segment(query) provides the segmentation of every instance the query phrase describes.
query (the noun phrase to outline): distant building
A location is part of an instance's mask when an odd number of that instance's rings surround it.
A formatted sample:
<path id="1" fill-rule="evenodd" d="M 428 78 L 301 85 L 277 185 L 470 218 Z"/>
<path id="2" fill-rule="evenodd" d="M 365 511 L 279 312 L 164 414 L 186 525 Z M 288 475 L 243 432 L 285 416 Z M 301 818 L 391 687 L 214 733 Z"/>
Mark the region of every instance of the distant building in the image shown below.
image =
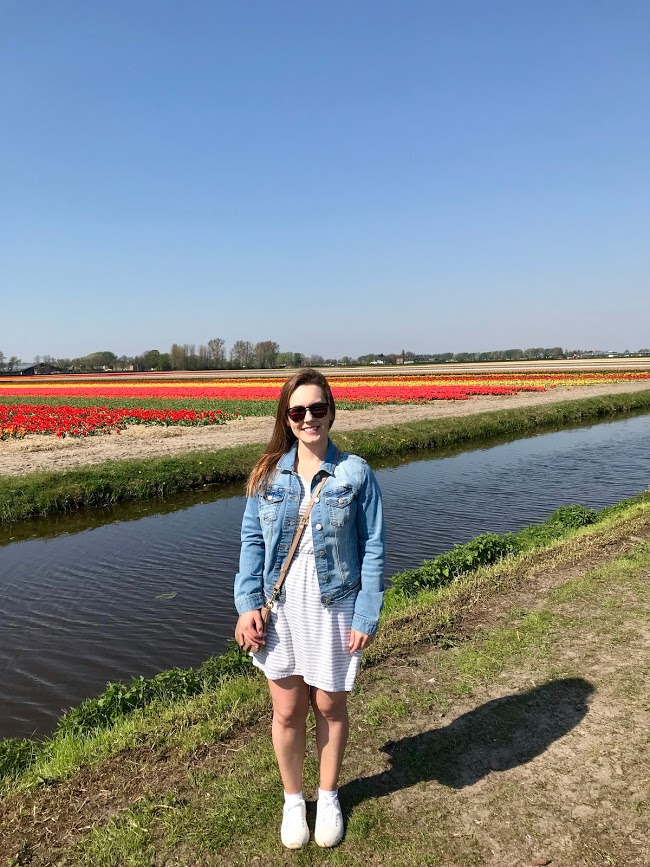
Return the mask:
<path id="1" fill-rule="evenodd" d="M 43 375 L 55 373 L 66 373 L 67 371 L 61 368 L 46 362 L 39 363 L 22 364 L 13 365 L 12 369 L 9 369 L 6 363 L 3 369 L 0 369 L 0 377 L 9 376 L 24 376 Z"/>
<path id="2" fill-rule="evenodd" d="M 13 365 L 12 369 L 8 369 L 6 365 L 4 369 L 0 372 L 0 376 L 36 375 L 36 366 L 34 363 L 30 364 L 21 364 Z"/>

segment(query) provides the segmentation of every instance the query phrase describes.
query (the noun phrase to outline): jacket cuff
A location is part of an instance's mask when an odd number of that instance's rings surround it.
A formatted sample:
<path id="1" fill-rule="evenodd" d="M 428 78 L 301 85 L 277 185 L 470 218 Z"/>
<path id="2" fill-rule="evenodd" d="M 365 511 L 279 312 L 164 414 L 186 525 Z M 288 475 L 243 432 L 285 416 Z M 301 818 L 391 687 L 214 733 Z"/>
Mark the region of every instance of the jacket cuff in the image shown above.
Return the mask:
<path id="1" fill-rule="evenodd" d="M 355 612 L 353 615 L 352 624 L 352 629 L 353 629 L 363 634 L 370 635 L 376 634 L 378 627 L 378 621 L 367 618 Z"/>
<path id="2" fill-rule="evenodd" d="M 260 592 L 235 598 L 235 606 L 239 615 L 243 614 L 249 611 L 261 609 L 265 603 L 264 595 Z"/>

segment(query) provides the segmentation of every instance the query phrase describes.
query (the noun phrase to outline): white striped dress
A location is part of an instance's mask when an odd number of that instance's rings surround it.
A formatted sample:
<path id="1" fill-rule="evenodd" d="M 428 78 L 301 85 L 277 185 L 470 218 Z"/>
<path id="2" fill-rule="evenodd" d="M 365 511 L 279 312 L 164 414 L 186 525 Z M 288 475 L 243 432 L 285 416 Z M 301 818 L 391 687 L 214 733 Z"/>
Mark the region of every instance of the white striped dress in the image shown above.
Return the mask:
<path id="1" fill-rule="evenodd" d="M 260 668 L 268 679 L 275 680 L 295 675 L 301 676 L 307 684 L 329 692 L 350 691 L 353 687 L 361 659 L 361 651 L 349 654 L 348 644 L 354 610 L 355 594 L 351 594 L 343 599 L 326 607 L 322 604 L 315 560 L 311 522 L 308 522 L 285 579 L 285 601 L 275 604 L 269 621 L 265 646 L 252 656 L 254 664 Z M 301 485 L 300 518 L 304 514 L 310 499 L 310 482 L 299 476 Z"/>

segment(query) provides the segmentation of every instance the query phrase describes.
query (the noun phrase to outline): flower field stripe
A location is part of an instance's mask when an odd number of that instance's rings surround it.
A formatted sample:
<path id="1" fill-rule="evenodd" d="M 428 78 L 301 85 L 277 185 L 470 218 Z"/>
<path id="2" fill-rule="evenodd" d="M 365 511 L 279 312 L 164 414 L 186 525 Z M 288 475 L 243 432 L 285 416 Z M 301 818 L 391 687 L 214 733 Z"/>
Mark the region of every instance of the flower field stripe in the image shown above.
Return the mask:
<path id="1" fill-rule="evenodd" d="M 51 434 L 61 437 L 70 436 L 77 437 L 118 432 L 133 424 L 199 426 L 221 424 L 234 417 L 219 410 L 198 412 L 186 409 L 180 410 L 111 409 L 104 407 L 86 407 L 23 405 L 0 405 L 0 440 L 25 437 L 28 433 Z"/>
<path id="2" fill-rule="evenodd" d="M 465 399 L 471 395 L 493 395 L 515 394 L 519 391 L 543 391 L 546 387 L 537 385 L 451 385 L 405 385 L 394 383 L 381 386 L 366 384 L 340 386 L 332 385 L 332 391 L 335 399 L 375 403 L 390 402 L 419 402 L 425 400 L 450 400 Z M 211 386 L 197 387 L 172 387 L 154 392 L 144 389 L 105 387 L 99 391 L 82 387 L 67 391 L 36 386 L 19 392 L 21 397 L 74 397 L 107 398 L 131 398 L 162 397 L 173 400 L 201 399 L 247 401 L 278 400 L 281 388 L 268 389 L 255 386 L 244 387 L 236 386 L 215 388 Z M 11 393 L 0 387 L 0 394 L 6 395 Z"/>

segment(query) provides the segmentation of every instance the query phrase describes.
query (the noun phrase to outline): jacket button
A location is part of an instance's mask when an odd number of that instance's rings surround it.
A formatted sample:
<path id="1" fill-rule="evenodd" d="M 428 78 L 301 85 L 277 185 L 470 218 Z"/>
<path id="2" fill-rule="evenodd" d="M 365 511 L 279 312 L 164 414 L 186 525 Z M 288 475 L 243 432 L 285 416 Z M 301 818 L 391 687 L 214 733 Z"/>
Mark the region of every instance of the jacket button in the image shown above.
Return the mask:
<path id="1" fill-rule="evenodd" d="M 319 503 L 320 501 L 320 497 L 318 497 L 315 499 L 315 503 Z"/>
<path id="2" fill-rule="evenodd" d="M 326 552 L 323 550 L 322 549 L 319 553 L 319 555 L 321 558 L 326 556 Z"/>
<path id="3" fill-rule="evenodd" d="M 322 531 L 322 526 L 319 522 L 317 525 L 316 523 L 316 529 L 320 531 L 321 529 Z"/>

